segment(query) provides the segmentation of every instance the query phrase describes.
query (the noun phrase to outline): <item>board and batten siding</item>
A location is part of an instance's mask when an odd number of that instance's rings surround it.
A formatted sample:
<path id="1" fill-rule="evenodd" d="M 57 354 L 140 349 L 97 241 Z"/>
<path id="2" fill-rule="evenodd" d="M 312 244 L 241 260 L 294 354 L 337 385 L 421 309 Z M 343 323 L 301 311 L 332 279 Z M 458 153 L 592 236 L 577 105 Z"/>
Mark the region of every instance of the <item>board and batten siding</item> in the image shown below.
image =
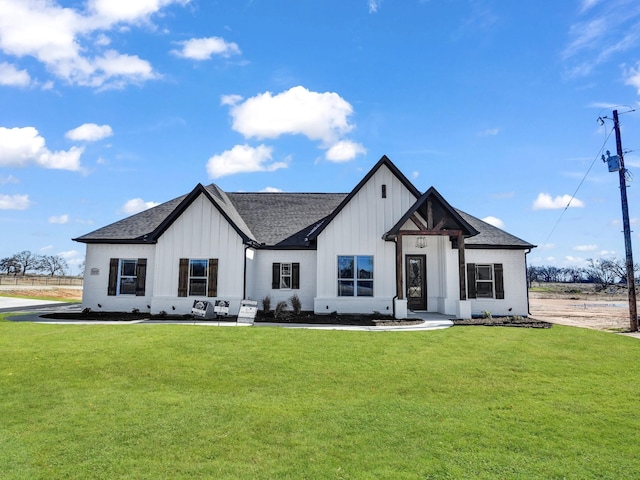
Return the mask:
<path id="1" fill-rule="evenodd" d="M 89 308 L 94 311 L 131 311 L 135 309 L 142 311 L 150 311 L 147 307 L 150 303 L 154 286 L 155 245 L 125 244 L 87 244 L 86 250 L 82 308 Z M 116 259 L 147 259 L 145 290 L 145 295 L 108 295 L 109 271 L 111 258 Z"/>
<path id="2" fill-rule="evenodd" d="M 392 228 L 417 199 L 384 164 L 355 195 L 318 237 L 317 246 L 318 283 L 314 309 L 317 313 L 329 313 L 335 311 L 341 313 L 370 313 L 377 311 L 384 313 L 391 313 L 393 308 L 393 298 L 396 294 L 396 270 L 395 243 L 382 240 L 382 235 Z M 337 297 L 337 258 L 341 255 L 370 255 L 374 257 L 374 297 Z M 382 185 L 386 185 L 386 198 L 382 198 Z"/>
<path id="3" fill-rule="evenodd" d="M 157 264 L 155 270 L 154 282 L 155 286 L 152 311 L 165 311 L 169 313 L 190 313 L 193 302 L 196 297 L 178 297 L 179 262 L 181 258 L 194 259 L 218 259 L 217 299 L 231 301 L 230 314 L 236 314 L 243 296 L 244 280 L 244 261 L 245 251 L 242 239 L 220 212 L 204 195 L 200 195 L 162 235 L 158 240 L 156 248 Z M 214 298 L 204 298 L 213 302 Z"/>
<path id="4" fill-rule="evenodd" d="M 504 299 L 478 298 L 470 299 L 472 315 L 480 315 L 484 312 L 489 312 L 493 315 L 513 315 L 528 316 L 528 300 L 526 280 L 526 263 L 524 250 L 490 249 L 485 250 L 467 248 L 465 254 L 467 264 L 472 263 L 477 265 L 486 264 L 502 264 L 503 268 Z"/>
<path id="5" fill-rule="evenodd" d="M 309 311 L 313 310 L 316 287 L 316 251 L 312 250 L 259 250 L 252 261 L 251 273 L 247 279 L 247 297 L 258 302 L 258 308 L 263 309 L 262 300 L 268 295 L 270 296 L 272 310 L 281 301 L 287 302 L 289 310 L 291 310 L 290 298 L 295 294 L 300 298 L 302 305 L 302 310 Z M 299 289 L 272 289 L 272 268 L 274 263 L 299 263 Z"/>

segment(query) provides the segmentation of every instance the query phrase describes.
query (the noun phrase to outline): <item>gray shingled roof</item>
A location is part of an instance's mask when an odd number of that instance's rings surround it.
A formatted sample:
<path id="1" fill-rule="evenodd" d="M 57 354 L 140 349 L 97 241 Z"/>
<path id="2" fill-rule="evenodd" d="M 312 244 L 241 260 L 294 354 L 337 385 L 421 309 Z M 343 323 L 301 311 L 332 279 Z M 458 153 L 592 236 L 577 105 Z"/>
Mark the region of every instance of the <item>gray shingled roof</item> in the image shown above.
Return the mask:
<path id="1" fill-rule="evenodd" d="M 494 226 L 487 223 L 479 219 L 460 210 L 456 209 L 460 216 L 481 233 L 465 239 L 465 247 L 470 248 L 478 247 L 497 248 L 503 247 L 510 248 L 520 248 L 525 249 L 530 248 L 534 248 L 535 246 Z"/>
<path id="2" fill-rule="evenodd" d="M 228 196 L 238 212 L 250 227 L 258 243 L 273 246 L 302 246 L 306 244 L 305 239 L 317 223 L 332 213 L 347 195 L 332 193 L 229 193 Z"/>
<path id="3" fill-rule="evenodd" d="M 186 195 L 179 197 L 101 228 L 89 233 L 74 239 L 80 242 L 96 243 L 102 241 L 105 243 L 126 243 L 144 240 L 145 235 L 150 235 L 176 208 L 184 199 Z"/>
<path id="4" fill-rule="evenodd" d="M 179 215 L 180 209 L 185 207 L 184 202 L 204 189 L 222 212 L 246 238 L 268 247 L 297 248 L 308 246 L 307 238 L 322 225 L 348 195 L 343 193 L 226 193 L 212 183 L 206 187 L 199 186 L 192 192 L 79 237 L 73 240 L 86 243 L 144 243 L 148 240 L 155 241 L 175 216 Z M 466 213 L 456 209 L 463 219 L 481 233 L 465 240 L 465 244 L 471 248 L 487 247 L 492 248 L 533 248 L 531 244 Z"/>

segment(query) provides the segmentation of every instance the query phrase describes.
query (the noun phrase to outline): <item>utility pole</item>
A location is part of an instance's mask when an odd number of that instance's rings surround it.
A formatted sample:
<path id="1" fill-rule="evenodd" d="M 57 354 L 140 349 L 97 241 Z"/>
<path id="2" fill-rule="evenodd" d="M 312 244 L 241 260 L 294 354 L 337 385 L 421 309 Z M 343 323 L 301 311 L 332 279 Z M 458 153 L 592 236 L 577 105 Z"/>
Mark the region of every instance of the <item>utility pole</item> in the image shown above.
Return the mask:
<path id="1" fill-rule="evenodd" d="M 616 140 L 616 148 L 620 163 L 619 176 L 623 222 L 625 245 L 628 295 L 630 322 L 630 330 L 634 332 L 638 331 L 638 319 L 636 301 L 635 279 L 630 226 L 626 186 L 626 171 L 624 163 L 619 123 L 617 110 L 613 110 L 613 117 Z"/>

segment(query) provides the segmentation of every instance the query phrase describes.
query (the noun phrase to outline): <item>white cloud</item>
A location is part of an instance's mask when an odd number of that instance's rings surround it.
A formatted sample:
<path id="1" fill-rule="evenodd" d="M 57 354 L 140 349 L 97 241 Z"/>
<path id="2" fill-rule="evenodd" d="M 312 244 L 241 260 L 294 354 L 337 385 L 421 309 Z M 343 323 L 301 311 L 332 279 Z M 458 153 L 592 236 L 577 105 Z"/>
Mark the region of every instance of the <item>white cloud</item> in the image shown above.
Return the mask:
<path id="1" fill-rule="evenodd" d="M 29 74 L 26 70 L 18 70 L 15 66 L 5 62 L 0 63 L 0 85 L 8 86 L 23 87 L 29 86 L 31 82 L 31 78 Z"/>
<path id="2" fill-rule="evenodd" d="M 419 171 L 413 171 L 411 174 L 411 178 L 413 179 L 417 179 L 419 177 L 420 173 Z"/>
<path id="3" fill-rule="evenodd" d="M 505 226 L 504 222 L 500 219 L 496 217 L 492 216 L 488 216 L 482 219 L 482 220 L 487 223 L 501 229 L 503 229 Z"/>
<path id="4" fill-rule="evenodd" d="M 260 191 L 260 192 L 269 193 L 282 193 L 283 191 L 284 190 L 275 187 L 271 187 L 269 186 L 261 190 Z"/>
<path id="5" fill-rule="evenodd" d="M 108 125 L 102 125 L 100 126 L 94 123 L 86 123 L 82 125 L 66 132 L 65 137 L 75 141 L 86 141 L 90 142 L 99 140 L 113 135 L 113 129 Z"/>
<path id="6" fill-rule="evenodd" d="M 191 0 L 92 0 L 88 0 L 88 9 L 92 16 L 95 20 L 109 26 L 118 23 L 129 23 L 134 24 L 147 21 L 149 17 L 164 7 L 176 3 L 182 5 L 188 4 Z"/>
<path id="7" fill-rule="evenodd" d="M 28 195 L 6 195 L 0 194 L 0 210 L 24 210 L 28 208 L 31 204 Z"/>
<path id="8" fill-rule="evenodd" d="M 5 184 L 15 184 L 19 183 L 19 182 L 18 178 L 17 178 L 12 175 L 10 175 L 6 177 L 0 176 L 0 185 Z"/>
<path id="9" fill-rule="evenodd" d="M 367 150 L 360 144 L 347 140 L 341 140 L 334 144 L 326 153 L 326 159 L 332 162 L 341 162 L 350 161 L 360 154 L 365 154 Z"/>
<path id="10" fill-rule="evenodd" d="M 52 152 L 45 145 L 45 140 L 34 127 L 12 128 L 0 127 L 0 167 L 21 167 L 34 163 L 45 168 L 77 171 L 81 169 L 80 158 L 84 151 L 84 147 L 72 147 L 67 151 Z"/>
<path id="11" fill-rule="evenodd" d="M 382 0 L 368 0 L 368 5 L 369 13 L 376 13 L 382 2 Z"/>
<path id="12" fill-rule="evenodd" d="M 625 84 L 632 86 L 637 89 L 639 96 L 640 94 L 640 62 L 636 62 L 636 66 L 634 69 L 633 67 L 626 69 L 624 73 L 625 79 Z"/>
<path id="13" fill-rule="evenodd" d="M 577 77 L 589 75 L 596 67 L 608 61 L 614 56 L 637 47 L 640 42 L 640 36 L 637 32 L 640 21 L 640 10 L 636 8 L 631 8 L 631 3 L 624 0 L 612 0 L 605 2 L 597 0 L 584 0 L 580 8 L 581 20 L 571 25 L 569 29 L 570 40 L 561 54 L 561 58 L 566 62 L 567 73 L 569 77 Z"/>
<path id="14" fill-rule="evenodd" d="M 355 127 L 347 120 L 353 113 L 353 107 L 336 93 L 330 92 L 319 93 L 310 91 L 302 86 L 297 86 L 274 96 L 271 92 L 263 93 L 239 103 L 239 97 L 223 96 L 223 102 L 235 99 L 237 103 L 230 103 L 231 107 L 230 113 L 233 119 L 232 128 L 247 138 L 274 139 L 286 134 L 295 135 L 303 135 L 312 140 L 322 141 L 324 145 L 331 146 Z"/>
<path id="15" fill-rule="evenodd" d="M 230 150 L 226 151 L 221 154 L 212 156 L 208 161 L 206 166 L 209 177 L 213 179 L 233 174 L 264 171 L 272 171 L 289 166 L 284 162 L 271 162 L 272 156 L 272 148 L 264 145 L 261 145 L 255 148 L 245 144 L 246 145 L 236 145 Z"/>
<path id="16" fill-rule="evenodd" d="M 498 128 L 492 128 L 490 129 L 486 129 L 478 133 L 478 136 L 495 136 L 499 134 L 500 133 L 500 129 Z"/>
<path id="17" fill-rule="evenodd" d="M 58 253 L 58 255 L 65 259 L 69 259 L 75 257 L 79 255 L 79 252 L 75 250 L 72 250 L 68 251 L 63 251 Z"/>
<path id="18" fill-rule="evenodd" d="M 588 252 L 597 250 L 597 245 L 593 244 L 589 244 L 591 245 L 578 245 L 573 247 L 574 250 L 584 252 Z"/>
<path id="19" fill-rule="evenodd" d="M 150 201 L 146 202 L 140 198 L 129 199 L 120 209 L 120 212 L 130 215 L 132 215 L 143 211 L 156 206 L 160 203 Z"/>
<path id="20" fill-rule="evenodd" d="M 57 216 L 52 216 L 48 218 L 48 223 L 53 224 L 67 224 L 69 221 L 69 216 L 68 214 L 65 214 Z"/>
<path id="21" fill-rule="evenodd" d="M 103 88 L 118 88 L 132 82 L 136 83 L 158 77 L 149 63 L 133 55 L 122 54 L 113 50 L 103 50 L 110 42 L 104 33 L 116 28 L 120 29 L 132 25 L 149 25 L 152 16 L 171 4 L 186 5 L 190 0 L 89 0 L 83 10 L 61 6 L 53 0 L 0 0 L 0 50 L 5 54 L 18 58 L 31 57 L 42 63 L 50 74 L 71 84 Z"/>
<path id="22" fill-rule="evenodd" d="M 240 49 L 236 43 L 226 41 L 222 38 L 218 37 L 210 37 L 206 38 L 195 38 L 178 43 L 182 46 L 181 50 L 172 50 L 171 53 L 183 58 L 201 61 L 210 59 L 214 55 L 219 55 L 228 58 L 233 55 L 237 55 L 241 54 Z"/>
<path id="23" fill-rule="evenodd" d="M 48 245 L 38 249 L 42 252 L 52 250 L 54 248 L 53 245 Z"/>
<path id="24" fill-rule="evenodd" d="M 563 209 L 569 207 L 576 208 L 585 206 L 584 202 L 576 198 L 572 198 L 570 195 L 566 194 L 552 198 L 552 196 L 546 193 L 540 193 L 533 203 L 532 207 L 534 210 L 555 209 Z"/>

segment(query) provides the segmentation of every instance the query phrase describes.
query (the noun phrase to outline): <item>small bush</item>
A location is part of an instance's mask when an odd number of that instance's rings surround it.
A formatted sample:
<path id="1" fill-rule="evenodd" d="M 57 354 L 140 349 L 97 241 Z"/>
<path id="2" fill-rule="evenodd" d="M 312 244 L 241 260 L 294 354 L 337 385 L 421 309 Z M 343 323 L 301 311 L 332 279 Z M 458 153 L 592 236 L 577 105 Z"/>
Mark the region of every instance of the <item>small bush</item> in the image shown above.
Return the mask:
<path id="1" fill-rule="evenodd" d="M 271 297 L 268 295 L 266 295 L 262 300 L 263 312 L 265 312 L 266 313 L 271 311 Z"/>
<path id="2" fill-rule="evenodd" d="M 484 310 L 486 311 L 482 311 L 481 315 L 483 319 L 491 319 L 492 317 L 492 313 L 490 311 Z"/>
<path id="3" fill-rule="evenodd" d="M 92 309 L 88 307 L 87 307 L 82 310 L 82 314 L 87 315 L 91 313 L 92 311 Z"/>
<path id="4" fill-rule="evenodd" d="M 274 313 L 274 318 L 279 319 L 284 317 L 288 307 L 287 302 L 283 301 L 280 301 L 276 306 Z"/>
<path id="5" fill-rule="evenodd" d="M 163 310 L 161 311 L 160 311 L 158 315 L 161 317 L 165 317 L 167 316 L 167 312 Z"/>
<path id="6" fill-rule="evenodd" d="M 289 299 L 294 315 L 299 316 L 301 311 L 302 306 L 301 301 L 298 296 L 297 294 L 293 294 Z"/>
<path id="7" fill-rule="evenodd" d="M 132 311 L 133 314 L 137 314 L 141 312 L 140 311 L 138 308 L 133 308 Z"/>

